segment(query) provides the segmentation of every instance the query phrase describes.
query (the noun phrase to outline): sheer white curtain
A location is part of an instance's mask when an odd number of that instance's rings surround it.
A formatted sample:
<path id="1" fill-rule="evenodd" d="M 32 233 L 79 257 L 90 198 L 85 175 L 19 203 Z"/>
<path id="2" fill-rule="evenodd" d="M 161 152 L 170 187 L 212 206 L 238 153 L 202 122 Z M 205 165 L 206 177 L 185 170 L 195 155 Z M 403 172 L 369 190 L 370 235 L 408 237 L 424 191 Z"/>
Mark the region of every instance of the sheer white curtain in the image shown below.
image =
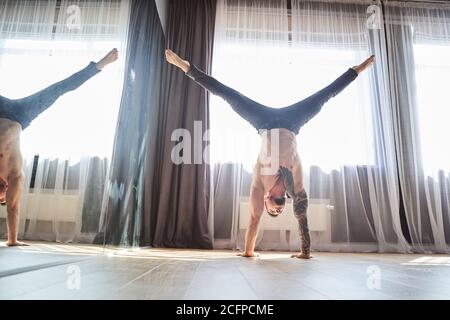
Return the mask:
<path id="1" fill-rule="evenodd" d="M 410 249 L 402 231 L 400 216 L 400 198 L 392 117 L 388 86 L 387 59 L 381 3 L 373 1 L 306 1 L 292 0 L 293 44 L 299 51 L 309 53 L 310 59 L 302 59 L 299 65 L 304 69 L 312 65 L 310 73 L 319 75 L 305 83 L 300 90 L 310 85 L 317 87 L 331 81 L 341 70 L 360 63 L 371 54 L 376 54 L 376 62 L 373 67 L 359 76 L 346 90 L 326 104 L 317 118 L 305 127 L 299 137 L 300 154 L 310 173 L 311 220 L 317 214 L 320 223 L 312 233 L 313 248 L 337 251 L 380 251 L 406 252 Z M 313 203 L 330 203 L 329 211 Z"/>
<path id="2" fill-rule="evenodd" d="M 349 68 L 361 62 L 372 53 L 377 55 L 376 66 L 356 79 L 344 92 L 326 104 L 319 115 L 302 128 L 298 136 L 299 154 L 305 171 L 304 184 L 310 197 L 309 216 L 313 249 L 339 251 L 409 251 L 409 246 L 402 233 L 399 211 L 400 204 L 392 118 L 387 82 L 387 61 L 383 26 L 381 22 L 381 3 L 372 1 L 291 1 L 291 11 L 285 1 L 242 1 L 221 0 L 218 4 L 213 65 L 213 76 L 258 102 L 274 107 L 286 106 L 302 99 L 327 85 Z M 214 173 L 214 195 L 211 207 L 214 211 L 216 247 L 243 248 L 248 209 L 247 205 L 252 166 L 258 153 L 260 140 L 254 129 L 241 119 L 220 99 L 213 97 L 211 101 L 211 150 Z M 258 249 L 299 250 L 299 244 L 295 218 L 287 211 L 285 216 L 274 219 L 263 218 L 257 244 Z"/>
<path id="3" fill-rule="evenodd" d="M 113 48 L 118 48 L 122 55 L 119 61 L 105 69 L 77 90 L 61 97 L 54 105 L 35 120 L 22 134 L 22 150 L 24 157 L 25 180 L 21 203 L 20 238 L 66 242 L 73 241 L 89 241 L 97 232 L 103 192 L 121 95 L 129 8 L 129 0 L 83 0 L 75 1 L 63 0 L 59 1 L 4 1 L 0 4 L 1 14 L 0 67 L 1 71 L 0 84 L 3 95 L 9 98 L 19 98 L 29 95 L 82 69 L 91 61 L 97 61 Z M 1 216 L 6 217 L 3 208 Z"/>
<path id="4" fill-rule="evenodd" d="M 450 76 L 450 4 L 428 3 L 408 3 L 389 1 L 386 5 L 386 12 L 388 47 L 390 54 L 392 99 L 396 117 L 395 124 L 399 133 L 396 140 L 398 151 L 400 180 L 404 202 L 407 231 L 414 250 L 420 252 L 435 252 L 448 253 L 450 248 L 450 153 L 447 146 L 450 135 L 450 128 L 448 124 L 450 113 L 448 98 L 448 80 Z"/>

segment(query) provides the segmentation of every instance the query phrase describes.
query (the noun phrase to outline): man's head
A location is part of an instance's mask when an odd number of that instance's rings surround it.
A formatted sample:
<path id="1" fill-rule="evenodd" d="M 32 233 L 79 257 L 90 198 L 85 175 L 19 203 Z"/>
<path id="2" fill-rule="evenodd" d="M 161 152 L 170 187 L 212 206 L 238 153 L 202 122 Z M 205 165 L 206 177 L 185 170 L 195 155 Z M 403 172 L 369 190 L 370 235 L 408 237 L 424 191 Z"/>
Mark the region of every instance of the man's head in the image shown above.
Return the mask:
<path id="1" fill-rule="evenodd" d="M 266 194 L 264 198 L 265 206 L 267 212 L 271 217 L 276 217 L 282 213 L 284 209 L 286 201 L 286 188 L 283 179 L 279 176 L 278 176 L 275 184 Z"/>

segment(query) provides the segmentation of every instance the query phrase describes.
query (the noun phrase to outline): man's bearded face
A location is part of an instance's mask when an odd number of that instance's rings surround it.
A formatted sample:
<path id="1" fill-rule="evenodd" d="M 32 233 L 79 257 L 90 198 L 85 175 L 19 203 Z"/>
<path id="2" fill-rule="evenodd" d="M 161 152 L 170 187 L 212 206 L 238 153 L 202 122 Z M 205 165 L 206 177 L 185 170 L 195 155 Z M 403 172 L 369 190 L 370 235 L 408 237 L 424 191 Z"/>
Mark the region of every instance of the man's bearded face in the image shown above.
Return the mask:
<path id="1" fill-rule="evenodd" d="M 283 212 L 286 202 L 286 188 L 282 178 L 278 177 L 277 181 L 270 191 L 264 196 L 265 207 L 268 214 L 273 217 L 276 217 Z"/>

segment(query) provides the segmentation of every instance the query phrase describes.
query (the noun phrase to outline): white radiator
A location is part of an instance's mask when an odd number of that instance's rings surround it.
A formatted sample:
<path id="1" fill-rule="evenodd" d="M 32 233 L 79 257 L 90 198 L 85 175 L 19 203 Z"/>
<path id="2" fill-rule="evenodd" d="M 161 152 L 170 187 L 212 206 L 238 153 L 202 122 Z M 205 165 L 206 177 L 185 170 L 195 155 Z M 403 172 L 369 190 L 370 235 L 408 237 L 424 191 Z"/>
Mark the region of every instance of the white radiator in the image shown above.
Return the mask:
<path id="1" fill-rule="evenodd" d="M 52 221 L 56 220 L 62 222 L 75 222 L 76 218 L 80 211 L 80 196 L 77 194 L 63 194 L 65 195 L 57 194 L 42 194 L 37 195 L 32 193 L 28 193 L 26 201 L 21 201 L 25 204 L 25 208 L 20 207 L 21 218 L 33 218 L 42 221 Z M 7 212 L 5 207 L 1 207 L 0 212 L 0 218 L 6 218 Z"/>
<path id="2" fill-rule="evenodd" d="M 309 204 L 307 212 L 309 230 L 313 232 L 330 232 L 331 218 L 330 213 L 333 208 L 328 199 L 309 199 Z M 298 224 L 293 212 L 292 200 L 288 199 L 284 210 L 282 214 L 275 218 L 270 216 L 265 212 L 264 212 L 259 226 L 265 230 L 297 230 Z M 248 197 L 241 198 L 240 206 L 239 227 L 243 229 L 247 228 L 249 223 L 250 215 L 249 201 Z"/>

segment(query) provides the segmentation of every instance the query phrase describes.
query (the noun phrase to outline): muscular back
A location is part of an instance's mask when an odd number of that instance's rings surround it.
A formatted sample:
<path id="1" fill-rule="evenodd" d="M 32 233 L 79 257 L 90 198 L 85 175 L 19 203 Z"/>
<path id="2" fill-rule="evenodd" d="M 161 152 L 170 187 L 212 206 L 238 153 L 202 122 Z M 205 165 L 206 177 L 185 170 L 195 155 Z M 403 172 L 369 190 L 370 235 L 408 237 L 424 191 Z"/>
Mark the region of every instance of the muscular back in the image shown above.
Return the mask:
<path id="1" fill-rule="evenodd" d="M 0 177 L 7 181 L 10 176 L 20 175 L 22 170 L 22 158 L 20 150 L 20 136 L 22 129 L 19 123 L 6 119 L 0 117 Z"/>

